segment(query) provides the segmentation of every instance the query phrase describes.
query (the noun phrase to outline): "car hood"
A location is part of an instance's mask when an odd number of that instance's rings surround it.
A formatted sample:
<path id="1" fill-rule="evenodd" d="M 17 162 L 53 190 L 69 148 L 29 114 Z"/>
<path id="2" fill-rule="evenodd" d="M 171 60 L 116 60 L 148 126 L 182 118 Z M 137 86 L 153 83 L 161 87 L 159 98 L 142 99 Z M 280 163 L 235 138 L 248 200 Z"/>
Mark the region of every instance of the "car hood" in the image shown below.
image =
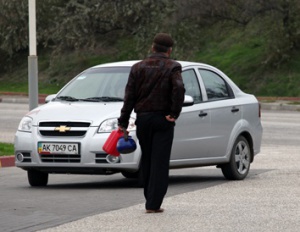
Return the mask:
<path id="1" fill-rule="evenodd" d="M 50 102 L 46 104 L 36 108 L 26 115 L 33 118 L 33 125 L 37 125 L 41 121 L 87 121 L 91 123 L 91 126 L 98 126 L 105 120 L 109 118 L 115 118 L 120 116 L 120 111 L 124 102 L 62 102 Z"/>

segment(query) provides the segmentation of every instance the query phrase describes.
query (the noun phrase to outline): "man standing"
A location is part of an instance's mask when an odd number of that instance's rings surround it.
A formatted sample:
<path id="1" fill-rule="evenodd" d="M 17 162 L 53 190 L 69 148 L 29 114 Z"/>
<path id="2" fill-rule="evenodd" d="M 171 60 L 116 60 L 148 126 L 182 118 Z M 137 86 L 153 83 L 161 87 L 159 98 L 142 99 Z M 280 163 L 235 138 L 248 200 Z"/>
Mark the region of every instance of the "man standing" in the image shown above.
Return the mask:
<path id="1" fill-rule="evenodd" d="M 125 92 L 124 104 L 121 110 L 121 115 L 118 121 L 120 128 L 127 128 L 131 112 L 134 109 L 137 115 L 136 123 L 137 129 L 136 133 L 138 137 L 142 152 L 141 163 L 141 169 L 144 182 L 144 194 L 146 201 L 145 207 L 147 213 L 159 213 L 164 211 L 160 207 L 162 203 L 168 187 L 169 169 L 169 163 L 174 133 L 175 120 L 179 117 L 184 99 L 185 90 L 181 74 L 181 65 L 170 58 L 173 44 L 173 40 L 170 35 L 163 33 L 159 33 L 154 38 L 152 46 L 152 54 L 142 61 L 134 65 L 131 70 Z"/>

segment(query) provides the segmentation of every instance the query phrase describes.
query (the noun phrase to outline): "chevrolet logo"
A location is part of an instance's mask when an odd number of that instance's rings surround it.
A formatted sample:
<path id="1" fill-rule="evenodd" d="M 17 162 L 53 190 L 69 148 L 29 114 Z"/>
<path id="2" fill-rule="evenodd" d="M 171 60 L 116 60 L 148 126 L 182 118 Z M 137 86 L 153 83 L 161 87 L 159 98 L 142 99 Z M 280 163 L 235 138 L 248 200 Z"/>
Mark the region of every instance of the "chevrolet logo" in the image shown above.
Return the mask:
<path id="1" fill-rule="evenodd" d="M 62 125 L 60 126 L 55 128 L 54 131 L 58 131 L 64 133 L 62 132 L 70 131 L 71 127 L 68 127 L 64 125 Z"/>

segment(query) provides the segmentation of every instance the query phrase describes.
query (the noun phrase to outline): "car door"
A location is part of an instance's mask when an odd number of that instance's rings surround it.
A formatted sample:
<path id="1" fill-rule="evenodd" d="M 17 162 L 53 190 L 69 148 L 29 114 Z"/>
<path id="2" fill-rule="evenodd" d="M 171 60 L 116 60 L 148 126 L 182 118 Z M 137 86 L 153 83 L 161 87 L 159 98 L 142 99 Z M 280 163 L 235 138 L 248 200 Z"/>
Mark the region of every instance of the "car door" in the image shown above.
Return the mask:
<path id="1" fill-rule="evenodd" d="M 241 111 L 242 109 L 240 105 L 238 100 L 236 99 L 230 86 L 222 76 L 212 70 L 204 69 L 199 68 L 198 70 L 201 76 L 205 90 L 206 98 L 206 105 L 210 112 L 211 125 L 210 130 L 209 153 L 208 153 L 210 157 L 222 157 L 226 155 L 227 150 L 230 139 L 233 134 L 233 130 L 235 125 L 241 118 L 242 113 Z"/>
<path id="2" fill-rule="evenodd" d="M 210 122 L 210 111 L 203 106 L 202 93 L 199 83 L 198 77 L 194 68 L 189 68 L 182 72 L 183 81 L 185 86 L 186 91 L 185 94 L 194 97 L 194 105 L 192 106 L 183 107 L 182 111 L 180 116 L 176 122 L 175 132 L 172 150 L 171 158 L 172 160 L 193 159 L 204 157 L 206 157 L 209 151 L 208 150 L 207 141 L 209 140 Z"/>

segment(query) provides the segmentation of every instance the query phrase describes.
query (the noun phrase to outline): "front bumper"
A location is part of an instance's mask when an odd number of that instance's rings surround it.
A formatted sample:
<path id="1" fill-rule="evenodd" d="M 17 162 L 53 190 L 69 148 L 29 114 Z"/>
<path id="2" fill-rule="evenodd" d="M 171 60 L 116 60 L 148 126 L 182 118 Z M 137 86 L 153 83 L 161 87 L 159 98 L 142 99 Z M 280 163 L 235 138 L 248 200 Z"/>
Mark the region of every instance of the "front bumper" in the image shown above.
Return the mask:
<path id="1" fill-rule="evenodd" d="M 37 127 L 34 127 L 31 133 L 21 131 L 17 131 L 15 135 L 14 147 L 16 159 L 15 165 L 25 170 L 33 169 L 53 173 L 100 174 L 109 174 L 122 171 L 137 171 L 139 167 L 141 152 L 137 142 L 137 148 L 134 153 L 120 155 L 120 161 L 117 163 L 109 163 L 106 159 L 107 155 L 102 149 L 102 147 L 109 135 L 109 133 L 97 133 L 97 127 L 89 127 L 89 128 L 84 136 L 73 137 L 55 136 L 42 136 L 39 132 Z M 70 162 L 68 159 L 58 162 L 55 158 L 51 161 L 44 161 L 38 151 L 38 142 L 67 143 L 78 143 L 81 151 L 79 152 L 80 158 L 77 163 Z M 136 142 L 137 139 L 134 131 L 129 133 Z M 22 160 L 18 159 L 18 154 L 22 154 L 24 159 Z"/>

